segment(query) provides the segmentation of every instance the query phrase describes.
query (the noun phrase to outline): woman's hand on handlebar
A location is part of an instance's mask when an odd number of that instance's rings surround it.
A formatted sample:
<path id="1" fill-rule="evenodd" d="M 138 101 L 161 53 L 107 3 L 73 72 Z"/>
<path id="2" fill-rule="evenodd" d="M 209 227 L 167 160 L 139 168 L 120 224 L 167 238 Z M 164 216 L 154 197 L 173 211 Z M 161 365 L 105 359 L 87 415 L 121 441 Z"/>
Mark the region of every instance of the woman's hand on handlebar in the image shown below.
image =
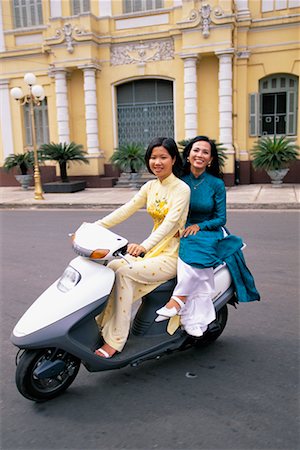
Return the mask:
<path id="1" fill-rule="evenodd" d="M 127 251 L 131 256 L 137 257 L 141 255 L 146 253 L 146 249 L 142 246 L 138 244 L 132 243 L 130 244 L 128 244 Z"/>
<path id="2" fill-rule="evenodd" d="M 196 235 L 199 230 L 200 232 L 200 227 L 196 224 L 194 224 L 189 226 L 183 231 L 182 236 L 182 237 L 186 237 L 190 235 Z"/>

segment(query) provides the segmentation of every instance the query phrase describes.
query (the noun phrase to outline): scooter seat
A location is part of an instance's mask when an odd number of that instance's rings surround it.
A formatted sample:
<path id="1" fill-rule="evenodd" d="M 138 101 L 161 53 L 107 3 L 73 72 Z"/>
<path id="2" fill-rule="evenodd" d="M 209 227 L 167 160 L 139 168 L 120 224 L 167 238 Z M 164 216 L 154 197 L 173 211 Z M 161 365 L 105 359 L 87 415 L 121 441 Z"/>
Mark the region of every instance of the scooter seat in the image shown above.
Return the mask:
<path id="1" fill-rule="evenodd" d="M 177 278 L 176 277 L 174 278 L 169 280 L 165 282 L 160 285 L 154 290 L 152 292 L 154 293 L 159 292 L 163 292 L 171 290 L 172 291 L 175 287 L 177 282 Z"/>

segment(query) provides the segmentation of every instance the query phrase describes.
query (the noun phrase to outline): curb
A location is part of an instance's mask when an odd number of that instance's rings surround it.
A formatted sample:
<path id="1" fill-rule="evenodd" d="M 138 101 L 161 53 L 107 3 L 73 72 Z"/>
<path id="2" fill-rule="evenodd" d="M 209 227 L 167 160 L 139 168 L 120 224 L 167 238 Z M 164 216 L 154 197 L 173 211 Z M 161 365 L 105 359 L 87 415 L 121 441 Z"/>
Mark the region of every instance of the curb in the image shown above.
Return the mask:
<path id="1" fill-rule="evenodd" d="M 123 205 L 123 203 L 110 203 L 104 204 L 82 203 L 61 203 L 41 204 L 29 203 L 25 204 L 15 203 L 4 203 L 0 204 L 0 209 L 115 209 Z M 227 210 L 249 210 L 300 210 L 300 204 L 293 202 L 291 203 L 227 203 Z"/>

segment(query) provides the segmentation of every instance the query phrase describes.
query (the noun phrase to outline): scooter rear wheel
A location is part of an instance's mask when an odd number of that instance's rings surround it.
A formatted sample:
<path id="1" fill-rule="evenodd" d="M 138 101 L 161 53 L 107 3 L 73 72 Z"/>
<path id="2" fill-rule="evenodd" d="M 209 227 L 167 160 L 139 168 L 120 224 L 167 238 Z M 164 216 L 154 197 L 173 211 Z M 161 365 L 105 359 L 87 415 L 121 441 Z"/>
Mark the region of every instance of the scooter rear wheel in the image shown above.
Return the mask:
<path id="1" fill-rule="evenodd" d="M 211 343 L 218 339 L 224 330 L 227 323 L 228 315 L 228 308 L 226 303 L 221 309 L 217 312 L 215 322 L 214 320 L 213 326 L 209 326 L 208 330 L 204 333 L 203 337 L 200 338 L 196 340 L 195 345 L 201 347 L 202 347 Z"/>
<path id="2" fill-rule="evenodd" d="M 25 350 L 18 362 L 16 373 L 16 384 L 19 391 L 25 398 L 38 402 L 52 399 L 64 391 L 69 387 L 76 377 L 80 367 L 80 360 L 68 353 L 61 350 L 50 348 L 51 349 L 29 350 Z M 59 373 L 52 377 L 42 378 L 37 377 L 34 372 L 40 365 L 46 361 L 58 361 L 56 360 L 62 361 L 63 368 Z"/>

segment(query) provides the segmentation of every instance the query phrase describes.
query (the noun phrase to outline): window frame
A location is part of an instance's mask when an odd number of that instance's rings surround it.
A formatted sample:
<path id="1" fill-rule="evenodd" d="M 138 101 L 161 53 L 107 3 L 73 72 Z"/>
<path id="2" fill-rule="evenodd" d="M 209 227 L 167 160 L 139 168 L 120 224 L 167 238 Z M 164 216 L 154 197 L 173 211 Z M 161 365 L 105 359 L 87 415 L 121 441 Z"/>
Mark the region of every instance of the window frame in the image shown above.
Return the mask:
<path id="1" fill-rule="evenodd" d="M 140 142 L 146 148 L 153 134 L 152 130 L 153 124 L 153 116 L 157 117 L 157 113 L 152 113 L 157 109 L 167 110 L 168 113 L 163 114 L 163 118 L 172 117 L 172 121 L 162 126 L 165 130 L 161 135 L 175 135 L 175 113 L 174 90 L 174 80 L 159 78 L 141 78 L 121 83 L 115 86 L 116 110 L 116 138 L 117 146 L 130 142 Z M 137 84 L 141 87 L 145 81 L 149 81 L 153 83 L 153 99 L 143 98 L 138 95 L 136 90 Z M 120 128 L 121 124 L 124 125 L 122 118 L 124 111 L 128 110 L 125 115 L 130 124 L 124 128 L 127 134 L 130 134 L 130 138 L 124 137 L 123 128 Z M 128 111 L 133 109 L 139 116 L 137 120 L 131 120 L 132 116 Z M 125 86 L 129 86 L 130 88 L 125 95 L 119 95 L 118 90 L 122 90 Z M 138 127 L 138 138 L 135 134 Z M 133 129 L 134 130 L 130 130 L 131 124 Z M 161 87 L 158 86 L 162 82 Z M 168 133 L 165 132 L 168 128 Z M 172 132 L 170 131 L 172 127 Z"/>
<path id="2" fill-rule="evenodd" d="M 72 15 L 78 15 L 86 13 L 89 13 L 91 10 L 91 1 L 89 0 L 72 0 L 71 5 Z"/>
<path id="3" fill-rule="evenodd" d="M 13 0 L 11 4 L 12 5 L 14 24 L 15 29 L 24 28 L 28 28 L 43 25 L 43 4 L 42 0 Z"/>
<path id="4" fill-rule="evenodd" d="M 297 102 L 298 96 L 298 89 L 299 81 L 297 76 L 289 74 L 273 74 L 259 80 L 259 93 L 249 93 L 249 136 L 265 136 L 263 135 L 272 136 L 280 136 L 284 135 L 293 136 L 297 135 L 297 124 L 298 106 Z M 276 129 L 273 130 L 276 134 L 262 134 L 262 107 L 263 95 L 272 94 L 279 94 L 282 93 L 286 93 L 285 126 L 285 134 L 276 133 Z M 276 118 L 276 109 L 272 114 Z M 284 80 L 284 86 L 282 86 L 282 80 Z M 291 81 L 293 82 L 293 86 L 291 86 Z"/>
<path id="5" fill-rule="evenodd" d="M 164 1 L 162 0 L 123 0 L 122 5 L 123 14 L 132 14 L 141 12 L 145 12 L 159 10 L 164 8 Z M 136 2 L 140 2 L 141 6 L 140 9 L 134 6 L 138 3 Z M 152 4 L 151 8 L 147 7 L 150 3 Z"/>

